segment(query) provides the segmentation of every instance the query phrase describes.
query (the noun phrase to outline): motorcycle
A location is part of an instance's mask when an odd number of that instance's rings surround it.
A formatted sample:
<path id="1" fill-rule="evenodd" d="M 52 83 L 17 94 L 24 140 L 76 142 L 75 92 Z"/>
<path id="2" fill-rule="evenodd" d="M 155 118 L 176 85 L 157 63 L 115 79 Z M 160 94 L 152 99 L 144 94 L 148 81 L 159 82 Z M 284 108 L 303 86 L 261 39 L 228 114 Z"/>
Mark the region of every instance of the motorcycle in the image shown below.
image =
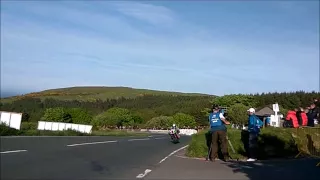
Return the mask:
<path id="1" fill-rule="evenodd" d="M 170 136 L 173 143 L 179 143 L 179 139 L 180 139 L 176 131 L 174 130 L 170 130 L 169 132 L 169 136 Z"/>

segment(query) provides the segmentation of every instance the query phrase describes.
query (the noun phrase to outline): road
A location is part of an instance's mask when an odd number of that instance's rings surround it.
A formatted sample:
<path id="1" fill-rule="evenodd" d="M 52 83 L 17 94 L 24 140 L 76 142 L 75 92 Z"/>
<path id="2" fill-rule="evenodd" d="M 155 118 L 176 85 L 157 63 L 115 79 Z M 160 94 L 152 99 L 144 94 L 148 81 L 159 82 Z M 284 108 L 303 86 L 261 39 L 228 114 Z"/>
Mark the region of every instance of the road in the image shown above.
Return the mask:
<path id="1" fill-rule="evenodd" d="M 145 177 L 145 180 L 168 179 L 181 179 L 192 180 L 199 179 L 206 180 L 234 179 L 251 180 L 272 180 L 281 179 L 300 180 L 304 179 L 313 180 L 319 180 L 320 168 L 315 166 L 320 160 L 318 159 L 298 159 L 276 160 L 268 160 L 253 162 L 232 161 L 224 162 L 219 160 L 215 162 L 209 162 L 202 159 L 185 158 L 183 150 L 182 150 L 172 156 L 155 168 Z"/>
<path id="2" fill-rule="evenodd" d="M 1 179 L 88 179 L 92 180 L 97 179 L 134 179 L 140 174 L 141 178 L 148 169 L 153 169 L 158 166 L 160 161 L 164 162 L 171 153 L 176 150 L 187 145 L 191 138 L 187 136 L 183 136 L 180 144 L 175 144 L 171 143 L 166 135 L 152 135 L 152 137 L 58 137 L 1 137 Z"/>

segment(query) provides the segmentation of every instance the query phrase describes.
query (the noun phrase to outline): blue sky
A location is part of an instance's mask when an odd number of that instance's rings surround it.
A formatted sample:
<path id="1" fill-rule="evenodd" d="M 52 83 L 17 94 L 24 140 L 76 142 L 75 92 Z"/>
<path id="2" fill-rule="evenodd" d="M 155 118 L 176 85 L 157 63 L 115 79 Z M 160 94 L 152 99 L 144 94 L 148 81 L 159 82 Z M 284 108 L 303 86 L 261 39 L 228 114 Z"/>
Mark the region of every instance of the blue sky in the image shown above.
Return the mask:
<path id="1" fill-rule="evenodd" d="M 141 88 L 188 92 L 199 92 L 220 95 L 234 93 L 246 93 L 305 90 L 306 91 L 319 90 L 319 1 L 262 1 L 258 2 L 242 1 L 172 1 L 125 1 L 120 2 L 101 1 L 1 1 L 1 91 L 12 91 L 23 93 L 53 88 L 76 86 L 127 86 Z"/>

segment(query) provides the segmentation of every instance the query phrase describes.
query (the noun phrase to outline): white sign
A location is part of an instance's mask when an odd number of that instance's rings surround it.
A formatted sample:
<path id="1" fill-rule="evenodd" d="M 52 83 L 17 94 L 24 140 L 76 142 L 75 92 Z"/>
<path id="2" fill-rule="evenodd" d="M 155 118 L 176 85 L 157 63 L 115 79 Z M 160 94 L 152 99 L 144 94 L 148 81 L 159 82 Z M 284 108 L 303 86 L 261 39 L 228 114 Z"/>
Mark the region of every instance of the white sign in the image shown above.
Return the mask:
<path id="1" fill-rule="evenodd" d="M 270 118 L 270 126 L 276 127 L 280 127 L 280 120 L 278 115 L 271 115 Z"/>
<path id="2" fill-rule="evenodd" d="M 273 111 L 275 112 L 279 112 L 279 106 L 276 102 L 276 104 L 273 104 Z"/>
<path id="3" fill-rule="evenodd" d="M 15 129 L 20 130 L 21 123 L 22 117 L 22 113 L 8 112 L 6 112 L 0 111 L 0 119 L 1 123 L 2 123 L 10 127 Z"/>
<path id="4" fill-rule="evenodd" d="M 22 113 L 11 113 L 10 123 L 10 127 L 16 129 L 20 130 L 22 115 Z"/>

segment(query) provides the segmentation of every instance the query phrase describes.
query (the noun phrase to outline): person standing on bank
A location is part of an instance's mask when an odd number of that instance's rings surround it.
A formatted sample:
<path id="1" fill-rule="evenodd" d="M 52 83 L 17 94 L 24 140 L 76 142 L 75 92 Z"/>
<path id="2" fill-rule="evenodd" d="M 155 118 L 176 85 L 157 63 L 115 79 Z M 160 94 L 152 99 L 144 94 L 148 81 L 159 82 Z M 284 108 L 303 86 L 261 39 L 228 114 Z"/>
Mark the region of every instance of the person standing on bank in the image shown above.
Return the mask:
<path id="1" fill-rule="evenodd" d="M 249 114 L 248 121 L 249 142 L 249 148 L 248 157 L 247 161 L 249 162 L 256 161 L 257 159 L 258 138 L 258 136 L 260 132 L 260 126 L 261 128 L 263 126 L 263 122 L 255 115 L 255 109 L 253 108 L 249 108 L 251 109 L 247 110 Z"/>
<path id="2" fill-rule="evenodd" d="M 220 139 L 222 152 L 225 161 L 228 160 L 229 156 L 228 155 L 227 136 L 227 129 L 225 125 L 226 123 L 226 125 L 230 124 L 225 118 L 221 112 L 220 113 L 220 109 L 218 105 L 213 105 L 212 110 L 212 111 L 209 116 L 210 128 L 210 132 L 212 133 L 211 152 L 210 157 L 210 161 L 214 161 L 218 156 L 218 142 Z"/>
<path id="3" fill-rule="evenodd" d="M 316 107 L 316 103 L 312 103 L 310 107 L 309 112 L 307 114 L 308 121 L 307 126 L 313 127 L 315 126 L 315 122 L 318 118 L 319 112 L 318 108 Z"/>

